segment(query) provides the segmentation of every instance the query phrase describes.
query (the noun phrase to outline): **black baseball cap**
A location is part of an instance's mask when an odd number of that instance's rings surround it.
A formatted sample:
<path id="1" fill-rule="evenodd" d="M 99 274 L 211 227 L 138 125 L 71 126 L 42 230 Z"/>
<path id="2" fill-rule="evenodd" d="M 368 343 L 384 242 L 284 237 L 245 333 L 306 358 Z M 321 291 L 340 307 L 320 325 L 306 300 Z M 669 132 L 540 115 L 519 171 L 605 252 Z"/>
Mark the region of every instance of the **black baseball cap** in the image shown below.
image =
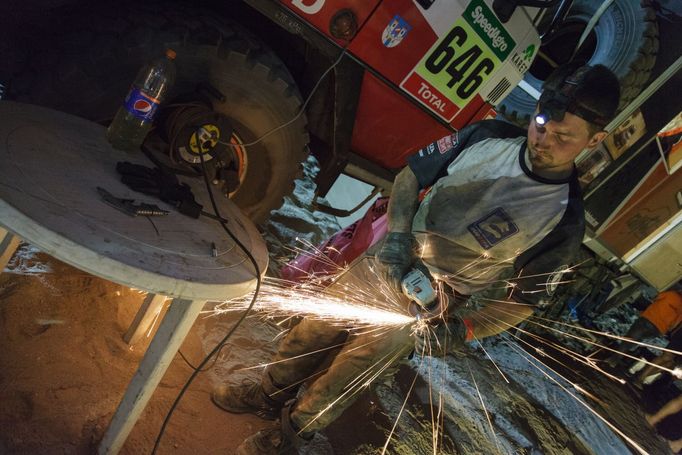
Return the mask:
<path id="1" fill-rule="evenodd" d="M 561 67 L 554 71 L 546 81 L 543 87 L 543 91 L 538 103 L 538 112 L 535 117 L 536 123 L 542 125 L 551 120 L 558 121 L 563 120 L 565 113 L 569 112 L 600 128 L 606 126 L 615 115 L 620 97 L 620 88 L 617 78 L 609 69 L 602 65 L 579 65 L 574 64 Z"/>

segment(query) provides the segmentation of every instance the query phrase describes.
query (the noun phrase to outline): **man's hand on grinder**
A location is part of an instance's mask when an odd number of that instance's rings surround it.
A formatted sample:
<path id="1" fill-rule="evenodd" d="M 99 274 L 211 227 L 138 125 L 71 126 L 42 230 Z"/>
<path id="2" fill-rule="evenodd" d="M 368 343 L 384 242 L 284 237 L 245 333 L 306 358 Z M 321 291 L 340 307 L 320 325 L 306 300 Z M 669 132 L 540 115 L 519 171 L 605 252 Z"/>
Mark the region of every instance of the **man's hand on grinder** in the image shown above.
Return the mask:
<path id="1" fill-rule="evenodd" d="M 471 338 L 471 325 L 470 321 L 461 319 L 458 315 L 455 319 L 440 320 L 438 324 L 434 326 L 427 324 L 421 333 L 416 333 L 415 350 L 419 356 L 442 356 L 454 350 L 460 349 L 465 345 L 463 344 Z"/>
<path id="2" fill-rule="evenodd" d="M 415 238 L 411 233 L 393 232 L 389 232 L 380 250 L 376 256 L 377 261 L 384 266 L 384 274 L 386 279 L 391 286 L 399 292 L 401 292 L 401 283 L 402 279 L 413 263 L 417 255 L 417 243 Z"/>

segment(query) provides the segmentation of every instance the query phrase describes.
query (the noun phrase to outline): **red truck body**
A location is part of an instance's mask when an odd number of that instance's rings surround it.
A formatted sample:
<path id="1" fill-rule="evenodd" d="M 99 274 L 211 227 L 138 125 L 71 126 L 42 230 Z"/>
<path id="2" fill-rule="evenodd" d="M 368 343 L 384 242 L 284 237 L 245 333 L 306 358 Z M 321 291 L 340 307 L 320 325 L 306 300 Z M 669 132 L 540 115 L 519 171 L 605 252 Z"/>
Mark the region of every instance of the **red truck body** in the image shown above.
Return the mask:
<path id="1" fill-rule="evenodd" d="M 431 3 L 426 9 L 413 0 L 390 0 L 369 2 L 356 0 L 286 0 L 281 3 L 295 14 L 342 47 L 347 43 L 332 36 L 329 26 L 340 11 L 352 11 L 357 20 L 357 33 L 347 45 L 349 54 L 373 71 L 366 71 L 363 77 L 351 142 L 352 152 L 383 167 L 396 168 L 404 164 L 406 156 L 423 145 L 477 120 L 494 115 L 491 103 L 499 99 L 519 81 L 538 48 L 539 38 L 521 8 L 506 25 L 499 21 L 488 4 L 481 0 Z M 508 64 L 511 59 L 527 62 L 523 65 Z M 514 27 L 514 37 L 506 30 Z M 489 33 L 491 40 L 486 40 L 486 26 Z M 502 42 L 502 46 L 496 45 L 495 39 Z"/>

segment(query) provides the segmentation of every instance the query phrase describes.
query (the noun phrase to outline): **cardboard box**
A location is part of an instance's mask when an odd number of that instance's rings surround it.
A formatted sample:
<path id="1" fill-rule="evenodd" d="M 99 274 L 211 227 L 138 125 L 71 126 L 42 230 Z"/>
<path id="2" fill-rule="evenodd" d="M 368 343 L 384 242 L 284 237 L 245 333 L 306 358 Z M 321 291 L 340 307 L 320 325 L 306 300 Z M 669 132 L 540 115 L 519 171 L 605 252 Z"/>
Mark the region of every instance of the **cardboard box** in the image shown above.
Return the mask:
<path id="1" fill-rule="evenodd" d="M 627 119 L 616 128 L 604 141 L 611 156 L 614 160 L 618 158 L 646 133 L 646 126 L 641 111 L 637 110 Z"/>

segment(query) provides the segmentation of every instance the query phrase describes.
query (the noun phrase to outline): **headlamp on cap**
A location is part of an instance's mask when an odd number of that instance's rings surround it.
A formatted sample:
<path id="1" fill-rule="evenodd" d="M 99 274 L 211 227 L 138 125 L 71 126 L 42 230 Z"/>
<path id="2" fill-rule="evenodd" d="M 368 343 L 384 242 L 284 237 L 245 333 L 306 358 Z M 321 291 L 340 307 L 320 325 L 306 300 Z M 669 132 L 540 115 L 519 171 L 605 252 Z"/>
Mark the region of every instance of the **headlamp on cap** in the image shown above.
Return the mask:
<path id="1" fill-rule="evenodd" d="M 585 72 L 584 67 L 565 79 L 558 89 L 547 88 L 542 94 L 538 103 L 538 111 L 534 118 L 536 124 L 542 126 L 546 125 L 550 121 L 561 122 L 564 118 L 566 112 L 572 113 L 590 123 L 603 127 L 608 123 L 607 119 L 595 112 L 580 105 L 576 99 L 576 92 L 584 77 Z"/>
<path id="2" fill-rule="evenodd" d="M 541 126 L 543 126 L 548 122 L 551 115 L 547 112 L 541 112 L 543 111 L 539 112 L 535 115 L 535 123 Z"/>
<path id="3" fill-rule="evenodd" d="M 565 114 L 568 109 L 570 99 L 562 93 L 551 90 L 545 90 L 541 96 L 538 105 L 538 112 L 535 116 L 535 120 L 536 124 L 543 126 L 552 120 L 560 123 L 564 118 Z"/>

